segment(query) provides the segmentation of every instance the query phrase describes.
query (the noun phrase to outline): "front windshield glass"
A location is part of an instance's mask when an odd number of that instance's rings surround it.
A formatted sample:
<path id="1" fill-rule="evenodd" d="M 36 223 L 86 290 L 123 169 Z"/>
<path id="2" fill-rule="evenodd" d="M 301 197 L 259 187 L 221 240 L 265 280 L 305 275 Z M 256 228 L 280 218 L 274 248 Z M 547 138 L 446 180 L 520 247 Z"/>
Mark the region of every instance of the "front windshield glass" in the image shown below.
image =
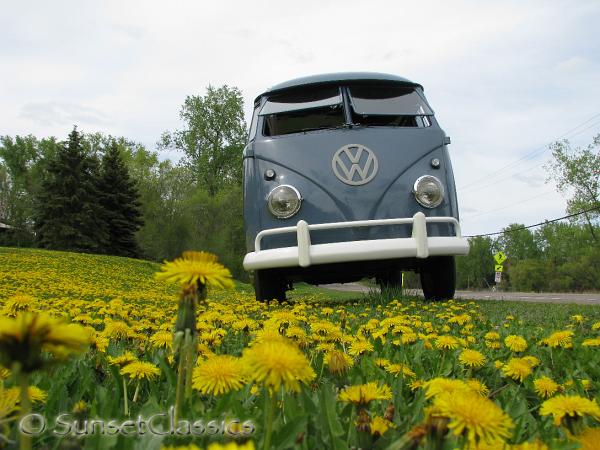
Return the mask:
<path id="1" fill-rule="evenodd" d="M 355 113 L 361 115 L 386 115 L 409 116 L 416 116 L 433 115 L 433 113 L 421 96 L 416 92 L 414 88 L 398 86 L 379 86 L 362 85 L 358 86 L 352 86 L 349 88 L 352 107 Z"/>
<path id="2" fill-rule="evenodd" d="M 260 111 L 260 115 L 278 114 L 277 113 L 340 105 L 341 106 L 342 100 L 339 88 L 337 87 L 304 89 L 300 91 L 295 91 L 269 96 L 266 103 Z"/>
<path id="3" fill-rule="evenodd" d="M 306 88 L 301 91 L 283 93 L 270 96 L 261 110 L 260 115 L 264 116 L 264 136 L 273 136 L 340 127 L 344 125 L 345 120 L 340 91 L 339 87 Z"/>

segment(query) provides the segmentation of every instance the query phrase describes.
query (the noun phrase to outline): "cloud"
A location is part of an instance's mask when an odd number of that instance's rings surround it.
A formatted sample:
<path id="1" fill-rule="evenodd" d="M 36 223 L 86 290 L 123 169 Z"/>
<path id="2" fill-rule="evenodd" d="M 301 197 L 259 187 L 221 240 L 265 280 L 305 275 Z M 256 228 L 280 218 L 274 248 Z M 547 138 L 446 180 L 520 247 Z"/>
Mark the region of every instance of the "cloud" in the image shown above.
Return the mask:
<path id="1" fill-rule="evenodd" d="M 37 125 L 51 126 L 62 125 L 68 126 L 77 124 L 90 125 L 106 125 L 110 124 L 109 118 L 103 113 L 96 109 L 72 103 L 59 101 L 54 102 L 49 101 L 45 102 L 31 102 L 24 105 L 21 109 L 19 116 L 31 120 Z"/>

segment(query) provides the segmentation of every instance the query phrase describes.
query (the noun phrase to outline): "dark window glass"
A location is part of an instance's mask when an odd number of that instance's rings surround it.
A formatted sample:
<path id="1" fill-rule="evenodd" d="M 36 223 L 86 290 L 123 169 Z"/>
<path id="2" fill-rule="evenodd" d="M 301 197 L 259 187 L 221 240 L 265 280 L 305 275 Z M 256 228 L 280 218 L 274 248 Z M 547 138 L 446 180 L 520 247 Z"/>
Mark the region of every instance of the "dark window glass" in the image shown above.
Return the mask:
<path id="1" fill-rule="evenodd" d="M 264 136 L 272 136 L 339 127 L 344 125 L 344 115 L 339 87 L 306 89 L 298 91 L 270 96 L 261 110 L 260 114 L 264 116 Z"/>
<path id="2" fill-rule="evenodd" d="M 379 86 L 362 85 L 349 87 L 353 123 L 362 125 L 375 126 L 421 127 L 430 125 L 430 121 L 424 117 L 434 114 L 419 94 L 413 88 L 397 86 Z"/>

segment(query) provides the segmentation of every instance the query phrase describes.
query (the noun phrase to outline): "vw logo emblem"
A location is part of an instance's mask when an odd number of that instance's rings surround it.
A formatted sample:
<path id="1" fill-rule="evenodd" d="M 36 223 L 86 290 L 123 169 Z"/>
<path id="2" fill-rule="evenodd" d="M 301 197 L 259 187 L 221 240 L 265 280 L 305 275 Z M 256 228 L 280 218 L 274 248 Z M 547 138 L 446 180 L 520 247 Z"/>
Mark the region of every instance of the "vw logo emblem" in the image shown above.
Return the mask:
<path id="1" fill-rule="evenodd" d="M 378 169 L 378 161 L 372 150 L 360 144 L 350 144 L 342 147 L 335 152 L 332 161 L 332 169 L 337 178 L 346 184 L 356 186 L 363 185 L 371 181 L 377 173 Z"/>

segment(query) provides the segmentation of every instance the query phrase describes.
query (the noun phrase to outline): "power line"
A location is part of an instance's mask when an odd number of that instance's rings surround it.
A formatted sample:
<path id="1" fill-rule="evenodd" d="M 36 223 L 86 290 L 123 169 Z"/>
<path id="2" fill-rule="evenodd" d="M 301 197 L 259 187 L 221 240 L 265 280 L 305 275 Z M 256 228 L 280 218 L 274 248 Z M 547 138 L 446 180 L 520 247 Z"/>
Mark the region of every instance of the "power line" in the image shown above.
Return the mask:
<path id="1" fill-rule="evenodd" d="M 491 210 L 469 215 L 461 216 L 465 219 L 468 219 L 479 216 L 493 213 L 507 209 L 511 208 L 514 206 L 522 204 L 539 198 L 543 196 L 551 194 L 556 193 L 553 189 L 552 191 L 547 191 L 529 198 L 524 199 L 520 201 L 511 203 L 511 204 L 504 206 Z"/>
<path id="2" fill-rule="evenodd" d="M 490 176 L 494 177 L 493 173 L 498 173 L 524 160 L 529 159 L 548 150 L 547 144 L 545 144 L 536 148 L 522 157 L 503 166 L 472 182 L 458 188 L 459 191 L 474 185 L 483 180 L 488 180 Z M 598 117 L 600 117 L 600 112 L 587 120 L 572 128 L 552 141 L 554 142 L 565 137 L 582 126 L 587 124 Z M 598 124 L 595 123 L 585 129 L 580 131 L 574 135 L 576 135 Z"/>
<path id="3" fill-rule="evenodd" d="M 456 188 L 461 194 L 475 190 L 479 190 L 499 184 L 500 182 L 514 177 L 523 173 L 531 171 L 532 169 L 540 167 L 538 162 L 534 162 L 534 164 L 523 166 L 525 167 L 515 172 L 511 173 L 501 178 L 497 178 L 498 176 L 503 175 L 500 171 L 496 173 L 492 172 L 490 176 L 485 178 L 481 178 L 472 183 L 466 185 L 461 189 Z M 585 128 L 570 136 L 572 138 L 588 130 L 589 129 L 600 125 L 600 121 Z M 486 179 L 490 181 L 482 185 L 477 185 Z M 521 160 L 516 161 L 504 167 L 507 167 Z M 542 150 L 546 152 L 549 148 L 547 147 Z"/>
<path id="4" fill-rule="evenodd" d="M 526 229 L 533 228 L 538 226 L 556 222 L 590 212 L 600 210 L 600 206 L 596 206 L 585 210 L 581 211 L 555 219 L 549 220 L 532 225 L 515 228 L 509 229 L 509 230 L 492 233 L 481 234 L 475 235 L 468 235 L 462 237 L 471 238 L 478 237 L 491 236 L 509 233 L 519 231 Z"/>

